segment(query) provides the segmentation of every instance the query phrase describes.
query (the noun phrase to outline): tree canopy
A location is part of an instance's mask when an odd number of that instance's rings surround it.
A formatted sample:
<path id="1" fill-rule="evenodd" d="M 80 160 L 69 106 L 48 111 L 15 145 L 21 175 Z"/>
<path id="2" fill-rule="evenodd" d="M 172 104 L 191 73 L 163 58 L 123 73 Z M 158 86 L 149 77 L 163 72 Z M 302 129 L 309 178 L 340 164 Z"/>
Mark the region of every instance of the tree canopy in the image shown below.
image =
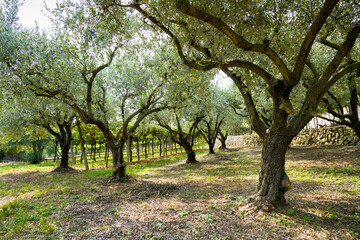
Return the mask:
<path id="1" fill-rule="evenodd" d="M 357 39 L 360 31 L 359 18 L 359 1 L 294 1 L 290 3 L 286 1 L 195 1 L 184 0 L 170 1 L 165 0 L 143 1 L 112 1 L 100 0 L 96 1 L 105 11 L 115 11 L 121 9 L 134 9 L 143 17 L 145 22 L 153 26 L 172 40 L 183 63 L 192 68 L 204 71 L 216 68 L 220 69 L 234 81 L 244 99 L 251 121 L 251 126 L 265 142 L 263 148 L 263 164 L 260 172 L 256 203 L 260 202 L 273 205 L 285 203 L 284 193 L 289 189 L 289 181 L 285 171 L 285 156 L 286 150 L 291 141 L 312 118 L 316 114 L 318 106 L 323 97 L 335 82 L 360 67 Z M 265 88 L 272 100 L 271 119 L 270 127 L 260 118 L 259 109 L 255 104 L 254 97 L 257 77 L 263 82 L 261 92 Z M 329 45 L 338 46 L 327 51 L 328 57 L 324 64 L 316 58 Z M 247 77 L 246 72 L 250 72 L 250 78 Z"/>
<path id="2" fill-rule="evenodd" d="M 314 1 L 264 1 L 252 0 L 244 1 L 228 0 L 224 1 L 154 0 L 93 0 L 58 3 L 52 14 L 54 26 L 49 34 L 41 33 L 35 29 L 24 29 L 17 22 L 18 1 L 8 0 L 1 6 L 0 41 L 0 63 L 2 80 L 1 87 L 9 87 L 15 92 L 26 88 L 36 96 L 70 107 L 84 123 L 96 125 L 102 132 L 113 154 L 113 175 L 118 178 L 125 177 L 125 163 L 123 159 L 123 146 L 146 117 L 166 109 L 172 109 L 157 115 L 158 123 L 171 132 L 178 130 L 173 139 L 183 135 L 184 141 L 191 144 L 190 138 L 200 120 L 211 122 L 211 118 L 206 118 L 204 112 L 211 113 L 215 117 L 219 111 L 210 111 L 217 107 L 207 95 L 216 96 L 217 92 L 207 92 L 210 80 L 218 70 L 232 79 L 237 88 L 237 93 L 242 96 L 251 127 L 264 142 L 258 188 L 255 197 L 256 207 L 285 204 L 285 193 L 292 186 L 285 171 L 285 155 L 290 142 L 317 113 L 321 101 L 326 102 L 325 95 L 338 88 L 336 84 L 346 78 L 356 80 L 351 76 L 360 69 L 359 39 L 360 27 L 360 4 L 359 0 L 343 1 L 334 0 Z M 357 84 L 351 83 L 353 105 L 358 105 Z M 182 123 L 185 119 L 189 126 L 186 132 Z M 168 115 L 171 110 L 175 115 Z"/>

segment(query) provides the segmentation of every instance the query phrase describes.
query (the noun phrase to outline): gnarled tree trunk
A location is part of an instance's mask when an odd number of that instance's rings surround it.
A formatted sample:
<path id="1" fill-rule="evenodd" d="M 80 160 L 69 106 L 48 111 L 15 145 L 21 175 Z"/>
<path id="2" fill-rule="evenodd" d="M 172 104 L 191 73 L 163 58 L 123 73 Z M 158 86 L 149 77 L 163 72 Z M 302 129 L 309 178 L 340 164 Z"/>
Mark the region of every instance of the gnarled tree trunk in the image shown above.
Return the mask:
<path id="1" fill-rule="evenodd" d="M 62 153 L 60 167 L 64 168 L 68 168 L 69 160 L 69 152 L 71 147 L 72 135 L 71 127 L 72 125 L 72 118 L 71 121 L 65 122 L 65 124 L 61 125 L 58 124 L 60 129 L 60 134 L 61 132 L 62 139 L 60 143 L 61 149 L 61 155 Z"/>
<path id="2" fill-rule="evenodd" d="M 209 148 L 209 154 L 215 154 L 214 147 L 214 145 L 212 143 L 208 142 L 207 141 Z"/>
<path id="3" fill-rule="evenodd" d="M 63 168 L 67 168 L 69 167 L 68 162 L 69 164 L 69 154 L 70 146 L 70 142 L 63 142 L 65 143 L 59 145 L 61 145 L 61 158 L 60 167 Z"/>
<path id="4" fill-rule="evenodd" d="M 124 156 L 123 149 L 126 139 L 125 141 L 120 141 L 119 144 L 117 144 L 109 149 L 111 150 L 113 157 L 113 178 L 120 180 L 123 180 L 126 176 L 126 164 L 124 160 Z"/>
<path id="5" fill-rule="evenodd" d="M 71 145 L 72 139 L 72 134 L 71 129 L 73 118 L 74 117 L 70 117 L 67 121 L 59 122 L 55 125 L 57 125 L 58 131 L 56 131 L 48 124 L 41 125 L 49 132 L 49 133 L 55 137 L 60 144 L 61 150 L 61 157 L 60 168 L 69 168 L 69 163 L 68 165 L 69 159 L 69 153 Z M 56 154 L 56 150 L 55 148 L 55 152 Z"/>
<path id="6" fill-rule="evenodd" d="M 190 144 L 186 142 L 182 142 L 180 143 L 179 141 L 178 143 L 184 147 L 185 151 L 186 151 L 187 157 L 186 163 L 188 164 L 197 163 L 198 161 L 196 159 L 196 155 L 191 145 L 192 144 Z"/>
<path id="7" fill-rule="evenodd" d="M 196 156 L 195 152 L 191 149 L 187 150 L 186 149 L 187 157 L 186 163 L 188 164 L 197 163 L 198 161 L 196 160 Z"/>
<path id="8" fill-rule="evenodd" d="M 270 204 L 274 206 L 286 204 L 285 195 L 286 191 L 290 190 L 291 184 L 287 175 L 285 172 L 285 158 L 286 152 L 293 138 L 288 128 L 287 119 L 288 113 L 282 109 L 281 103 L 281 99 L 275 99 L 274 104 L 273 123 L 268 131 L 263 145 L 262 154 L 261 171 L 260 169 L 259 180 L 256 196 L 261 203 Z"/>
<path id="9" fill-rule="evenodd" d="M 219 133 L 219 137 L 217 139 L 220 141 L 221 145 L 219 148 L 219 149 L 223 150 L 227 149 L 226 145 L 226 141 L 228 136 L 228 133 L 227 130 L 225 134 L 224 135 L 221 131 L 217 132 Z"/>
<path id="10" fill-rule="evenodd" d="M 275 205 L 283 205 L 286 203 L 285 198 L 285 192 L 291 189 L 291 184 L 288 177 L 285 172 L 285 155 L 288 147 L 291 141 L 291 139 L 289 143 L 288 137 L 281 135 L 284 133 L 275 133 L 268 138 L 265 142 L 263 146 L 262 153 L 262 159 L 261 168 L 259 176 L 259 181 L 257 189 L 257 195 L 261 201 Z"/>

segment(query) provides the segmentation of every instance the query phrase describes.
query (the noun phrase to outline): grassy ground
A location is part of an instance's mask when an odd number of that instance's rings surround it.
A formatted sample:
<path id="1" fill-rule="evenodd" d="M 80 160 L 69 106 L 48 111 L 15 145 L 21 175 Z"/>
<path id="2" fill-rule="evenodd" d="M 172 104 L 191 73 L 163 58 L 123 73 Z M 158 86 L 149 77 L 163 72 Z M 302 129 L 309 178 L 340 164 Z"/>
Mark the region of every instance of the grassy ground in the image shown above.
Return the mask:
<path id="1" fill-rule="evenodd" d="M 238 210 L 237 202 L 254 192 L 257 182 L 261 148 L 241 148 L 209 155 L 203 150 L 197 152 L 199 164 L 191 165 L 184 164 L 185 154 L 164 159 L 148 161 L 128 166 L 127 171 L 134 179 L 126 183 L 115 183 L 108 180 L 112 170 L 104 168 L 104 164 L 94 163 L 90 172 L 60 173 L 52 172 L 54 166 L 49 162 L 39 165 L 0 165 L 0 239 L 360 239 L 360 146 L 327 146 L 325 147 L 295 147 L 289 150 L 286 169 L 293 185 L 292 189 L 287 195 L 289 205 L 272 213 L 245 214 Z M 80 169 L 84 168 L 79 165 L 74 167 Z"/>

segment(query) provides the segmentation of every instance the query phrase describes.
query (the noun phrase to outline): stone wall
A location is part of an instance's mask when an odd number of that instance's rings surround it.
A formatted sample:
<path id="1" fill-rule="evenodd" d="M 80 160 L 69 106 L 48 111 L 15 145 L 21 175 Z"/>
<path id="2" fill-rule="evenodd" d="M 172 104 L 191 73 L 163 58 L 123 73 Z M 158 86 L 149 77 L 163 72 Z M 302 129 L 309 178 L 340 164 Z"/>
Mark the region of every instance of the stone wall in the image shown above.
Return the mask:
<path id="1" fill-rule="evenodd" d="M 301 131 L 296 138 L 292 142 L 293 145 L 310 145 L 314 144 L 319 145 L 355 145 L 360 144 L 360 140 L 352 129 L 347 127 L 341 126 L 336 127 L 329 127 L 314 129 L 309 129 Z"/>
<path id="2" fill-rule="evenodd" d="M 230 147 L 249 146 L 258 146 L 262 144 L 260 139 L 257 134 L 252 134 L 250 135 L 231 136 L 228 136 L 227 140 L 226 141 L 226 146 L 232 148 Z M 215 147 L 216 148 L 220 147 L 220 145 L 221 145 L 219 140 L 216 140 Z"/>
<path id="3" fill-rule="evenodd" d="M 360 140 L 352 129 L 347 127 L 340 126 L 338 127 L 330 127 L 314 129 L 309 129 L 301 131 L 296 138 L 292 141 L 292 145 L 313 145 L 311 144 L 320 145 L 355 145 L 360 144 Z M 250 134 L 252 135 L 229 136 L 226 142 L 227 147 L 252 146 L 258 146 L 262 144 L 260 138 L 255 134 Z M 216 148 L 220 146 L 219 140 L 217 140 L 215 146 Z"/>

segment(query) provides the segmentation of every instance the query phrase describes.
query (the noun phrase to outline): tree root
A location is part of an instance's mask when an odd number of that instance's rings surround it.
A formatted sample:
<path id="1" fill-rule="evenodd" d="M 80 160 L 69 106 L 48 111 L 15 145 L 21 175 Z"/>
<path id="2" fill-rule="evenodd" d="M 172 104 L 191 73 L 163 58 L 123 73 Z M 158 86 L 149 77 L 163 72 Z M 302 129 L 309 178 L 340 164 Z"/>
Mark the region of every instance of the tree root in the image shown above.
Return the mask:
<path id="1" fill-rule="evenodd" d="M 239 202 L 238 201 L 237 208 L 238 206 L 238 211 L 245 215 L 254 215 L 252 214 L 259 215 L 257 214 L 263 215 L 263 214 L 272 212 L 276 210 L 276 206 L 270 203 L 269 202 L 266 198 L 266 197 L 255 196 L 251 196 L 251 197 L 245 199 Z"/>
<path id="2" fill-rule="evenodd" d="M 123 176 L 121 177 L 112 175 L 112 176 L 109 177 L 107 182 L 109 183 L 113 183 L 113 182 L 117 183 L 121 182 L 128 183 L 132 182 L 136 182 L 136 179 L 128 175 Z"/>
<path id="3" fill-rule="evenodd" d="M 218 150 L 220 151 L 227 152 L 225 151 L 230 151 L 230 149 L 226 147 L 225 148 L 219 147 Z"/>
<path id="4" fill-rule="evenodd" d="M 200 162 L 196 160 L 194 161 L 186 161 L 186 164 L 196 164 L 200 163 Z"/>

